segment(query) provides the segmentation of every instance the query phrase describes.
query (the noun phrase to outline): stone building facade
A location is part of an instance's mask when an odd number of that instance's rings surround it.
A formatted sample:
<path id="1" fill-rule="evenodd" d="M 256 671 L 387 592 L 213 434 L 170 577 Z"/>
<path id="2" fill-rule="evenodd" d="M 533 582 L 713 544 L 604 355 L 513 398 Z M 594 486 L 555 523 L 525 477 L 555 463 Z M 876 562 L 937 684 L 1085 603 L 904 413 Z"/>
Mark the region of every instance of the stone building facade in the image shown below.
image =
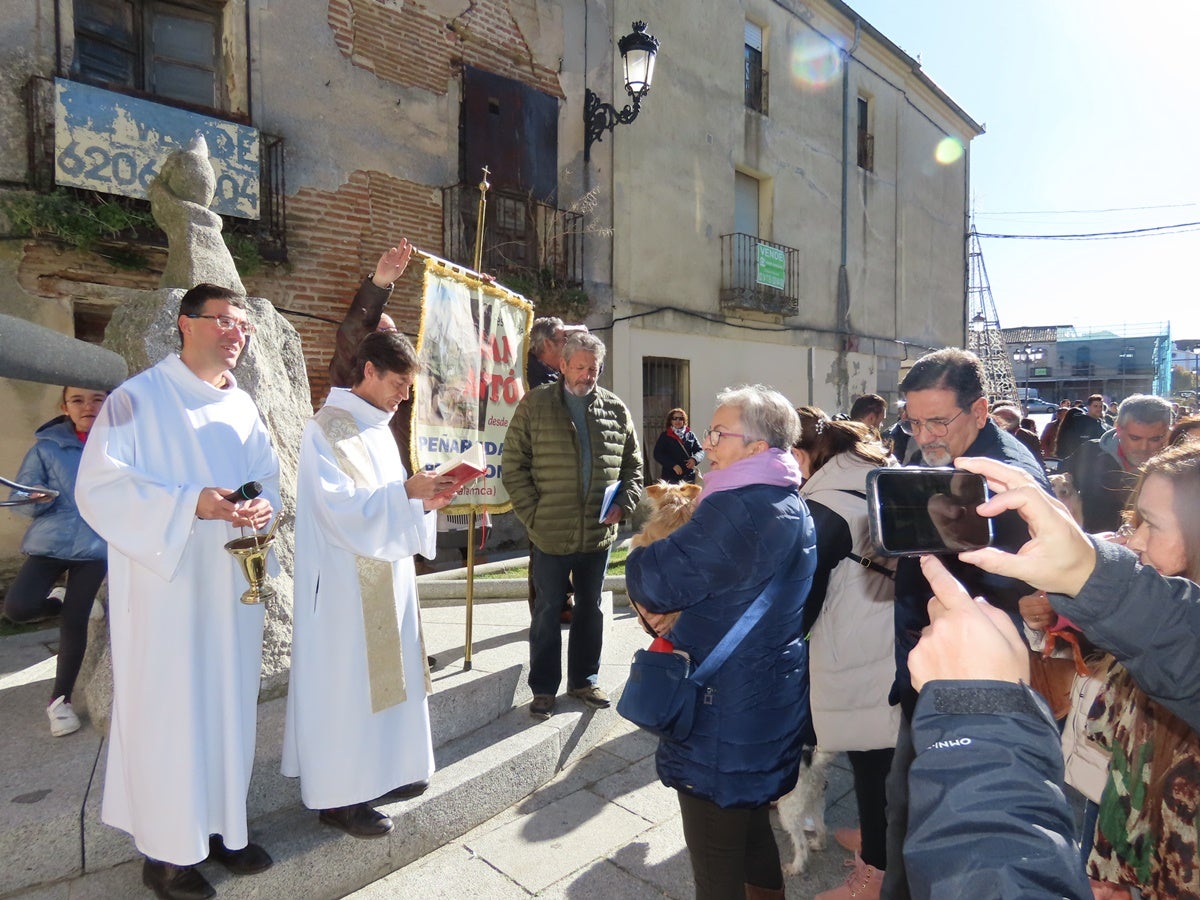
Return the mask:
<path id="1" fill-rule="evenodd" d="M 717 388 L 741 381 L 770 381 L 797 400 L 836 410 L 864 391 L 893 392 L 902 360 L 931 347 L 963 343 L 969 144 L 982 130 L 905 54 L 838 0 L 721 0 L 697 15 L 693 0 L 92 0 L 29 0 L 0 21 L 0 199 L 44 195 L 64 178 L 64 133 L 95 124 L 63 102 L 61 88 L 84 90 L 96 109 L 142 101 L 138 120 L 115 116 L 121 139 L 167 151 L 193 135 L 169 132 L 173 114 L 190 113 L 260 147 L 256 215 L 226 217 L 227 228 L 261 249 L 265 262 L 241 273 L 249 294 L 267 297 L 294 323 L 304 342 L 315 403 L 325 394 L 333 333 L 357 285 L 383 250 L 403 235 L 430 253 L 470 263 L 481 165 L 491 170 L 484 268 L 535 300 L 540 310 L 583 319 L 610 343 L 608 380 L 643 420 L 651 445 L 666 407 L 684 404 L 702 426 Z M 98 340 L 108 313 L 133 290 L 156 288 L 166 256 L 152 234 L 104 236 L 88 249 L 0 220 L 0 310 Z M 584 91 L 620 107 L 626 102 L 617 40 L 638 19 L 662 41 L 655 81 L 636 121 L 604 134 L 584 160 Z M 10 424 L 0 435 L 0 471 L 13 473 L 37 426 L 55 413 L 56 390 L 45 386 L 0 382 Z M 132 181 L 118 152 L 99 143 L 95 186 L 69 188 L 73 203 L 111 197 L 112 182 Z M 388 310 L 410 334 L 419 326 L 420 267 L 413 266 L 398 286 Z M 24 521 L 2 517 L 0 546 L 15 550 Z M 759 265 L 782 265 L 783 288 L 758 284 Z"/>

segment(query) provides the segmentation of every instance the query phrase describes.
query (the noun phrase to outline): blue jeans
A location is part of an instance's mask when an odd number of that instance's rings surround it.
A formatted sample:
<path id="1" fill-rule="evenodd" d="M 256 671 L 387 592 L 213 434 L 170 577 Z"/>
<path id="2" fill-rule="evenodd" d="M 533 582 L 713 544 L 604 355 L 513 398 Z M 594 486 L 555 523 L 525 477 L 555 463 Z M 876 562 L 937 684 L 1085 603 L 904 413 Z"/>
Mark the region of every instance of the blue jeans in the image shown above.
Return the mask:
<path id="1" fill-rule="evenodd" d="M 608 549 L 590 552 L 559 555 L 544 553 L 533 545 L 531 557 L 535 597 L 530 629 L 530 670 L 528 684 L 534 694 L 556 695 L 562 677 L 560 615 L 568 589 L 568 579 L 574 587 L 575 601 L 568 642 L 567 687 L 573 689 L 596 683 L 600 660 L 604 625 L 600 602 L 609 553 Z"/>

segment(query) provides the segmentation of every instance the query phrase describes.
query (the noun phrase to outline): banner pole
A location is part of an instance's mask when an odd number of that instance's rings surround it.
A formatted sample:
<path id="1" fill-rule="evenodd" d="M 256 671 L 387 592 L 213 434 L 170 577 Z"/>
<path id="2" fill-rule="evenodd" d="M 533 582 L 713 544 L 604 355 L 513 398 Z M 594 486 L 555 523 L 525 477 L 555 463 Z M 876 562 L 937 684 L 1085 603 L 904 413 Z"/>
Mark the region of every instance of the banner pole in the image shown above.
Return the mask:
<path id="1" fill-rule="evenodd" d="M 467 568 L 464 658 L 463 671 L 472 670 L 473 639 L 474 565 L 477 510 L 473 504 L 469 516 L 467 543 Z M 490 186 L 488 180 L 489 168 L 485 165 L 482 170 L 482 179 L 479 185 L 480 198 L 479 198 L 473 266 L 476 273 L 481 272 L 482 266 L 483 239 L 486 220 L 487 192 Z"/>

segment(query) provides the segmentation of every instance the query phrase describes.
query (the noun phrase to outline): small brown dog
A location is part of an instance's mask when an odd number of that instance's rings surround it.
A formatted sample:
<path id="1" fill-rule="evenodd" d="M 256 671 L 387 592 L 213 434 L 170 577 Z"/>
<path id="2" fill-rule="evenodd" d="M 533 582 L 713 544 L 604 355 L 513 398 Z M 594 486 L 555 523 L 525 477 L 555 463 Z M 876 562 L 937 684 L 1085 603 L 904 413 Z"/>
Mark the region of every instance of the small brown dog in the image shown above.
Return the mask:
<path id="1" fill-rule="evenodd" d="M 694 484 L 682 483 L 677 485 L 661 481 L 646 487 L 646 494 L 653 506 L 653 511 L 643 527 L 630 541 L 631 548 L 643 547 L 665 538 L 688 521 L 692 517 L 701 488 Z M 667 626 L 663 631 L 664 635 L 678 616 L 678 612 L 665 614 Z M 639 617 L 645 630 L 653 636 L 654 632 L 649 626 L 639 610 Z M 630 600 L 636 604 L 636 597 Z"/>
<path id="2" fill-rule="evenodd" d="M 643 547 L 666 537 L 687 522 L 691 518 L 695 508 L 695 502 L 702 489 L 698 485 L 685 483 L 675 485 L 661 481 L 646 487 L 646 494 L 653 506 L 653 512 L 639 533 L 632 538 L 630 544 L 632 548 Z"/>

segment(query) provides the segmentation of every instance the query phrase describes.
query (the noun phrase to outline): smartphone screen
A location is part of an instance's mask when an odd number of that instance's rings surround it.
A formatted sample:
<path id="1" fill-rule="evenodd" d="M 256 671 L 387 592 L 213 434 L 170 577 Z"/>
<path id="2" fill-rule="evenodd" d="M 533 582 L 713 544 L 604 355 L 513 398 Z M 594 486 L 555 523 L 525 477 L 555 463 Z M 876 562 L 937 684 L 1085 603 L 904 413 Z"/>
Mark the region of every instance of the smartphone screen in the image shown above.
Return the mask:
<path id="1" fill-rule="evenodd" d="M 932 553 L 953 553 L 989 546 L 993 535 L 991 520 L 977 514 L 976 507 L 989 497 L 985 479 L 979 475 L 950 468 L 901 467 L 876 469 L 868 475 L 867 492 L 871 536 L 880 553 L 889 556 L 905 556 Z"/>

